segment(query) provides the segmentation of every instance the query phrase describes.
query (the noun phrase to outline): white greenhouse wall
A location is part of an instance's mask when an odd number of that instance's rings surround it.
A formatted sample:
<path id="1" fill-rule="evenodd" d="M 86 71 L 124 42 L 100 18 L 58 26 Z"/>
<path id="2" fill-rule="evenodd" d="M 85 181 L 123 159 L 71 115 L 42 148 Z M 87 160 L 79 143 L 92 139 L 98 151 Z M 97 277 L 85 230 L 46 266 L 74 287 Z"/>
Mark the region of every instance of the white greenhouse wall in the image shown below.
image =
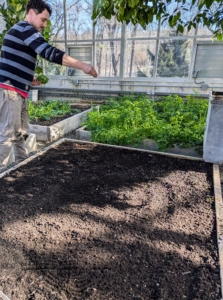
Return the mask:
<path id="1" fill-rule="evenodd" d="M 54 78 L 56 77 L 50 79 L 50 80 L 45 87 L 46 91 L 48 88 L 52 88 L 59 92 L 63 89 L 87 90 L 96 91 L 98 90 L 108 92 L 108 91 L 127 92 L 141 92 L 151 94 L 193 94 L 197 93 L 201 95 L 209 95 L 210 91 L 223 91 L 223 79 L 215 79 L 199 78 L 199 82 L 205 82 L 202 84 L 195 84 L 193 77 L 191 80 L 187 79 L 182 80 L 176 79 L 175 81 L 171 78 L 167 78 L 163 80 L 159 79 L 148 81 L 131 80 L 127 79 L 121 80 L 110 79 L 112 80 L 104 79 L 92 79 L 88 80 L 84 79 L 78 79 L 73 80 L 74 85 L 71 78 Z"/>

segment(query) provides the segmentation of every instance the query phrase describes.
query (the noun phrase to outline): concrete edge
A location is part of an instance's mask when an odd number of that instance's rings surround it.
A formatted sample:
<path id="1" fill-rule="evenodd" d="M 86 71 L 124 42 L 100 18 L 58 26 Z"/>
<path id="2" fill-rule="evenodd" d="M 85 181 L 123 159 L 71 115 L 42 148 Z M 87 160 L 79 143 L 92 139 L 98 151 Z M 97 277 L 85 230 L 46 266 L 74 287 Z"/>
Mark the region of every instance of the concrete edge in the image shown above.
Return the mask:
<path id="1" fill-rule="evenodd" d="M 28 163 L 34 159 L 42 155 L 50 149 L 53 148 L 62 143 L 66 140 L 64 139 L 62 139 L 58 141 L 47 147 L 43 150 L 35 154 L 34 154 L 28 158 L 21 162 L 11 168 L 10 168 L 2 173 L 0 173 L 0 179 L 9 174 L 13 171 L 24 165 Z"/>
<path id="2" fill-rule="evenodd" d="M 137 148 L 124 146 L 119 146 L 115 145 L 107 144 L 92 142 L 84 140 L 69 139 L 65 138 L 65 140 L 69 141 L 73 141 L 79 143 L 87 143 L 109 147 L 119 148 L 123 149 L 139 151 L 143 152 L 147 152 L 153 154 L 157 154 L 161 155 L 168 156 L 185 159 L 193 160 L 204 161 L 204 159 L 202 158 L 190 156 L 183 155 L 171 153 L 165 152 L 163 152 L 151 150 Z"/>
<path id="3" fill-rule="evenodd" d="M 31 134 L 36 134 L 37 138 L 35 138 L 39 141 L 48 141 L 49 139 L 49 135 L 48 130 L 49 132 L 49 127 L 47 126 L 31 124 L 29 124 L 30 135 Z"/>
<path id="4" fill-rule="evenodd" d="M 83 126 L 76 129 L 76 139 L 84 141 L 86 141 L 90 142 L 91 138 L 90 137 L 90 132 L 84 129 L 88 128 L 86 127 L 88 126 Z"/>
<path id="5" fill-rule="evenodd" d="M 92 108 L 89 109 L 84 111 L 83 111 L 77 114 L 65 119 L 50 126 L 47 127 L 55 127 L 53 126 L 61 127 L 65 127 L 63 126 L 67 124 L 66 123 L 71 121 L 71 120 L 76 118 L 74 117 L 81 117 L 85 116 L 88 112 L 92 111 Z"/>
<path id="6" fill-rule="evenodd" d="M 52 142 L 52 141 L 64 136 L 66 134 L 71 131 L 76 129 L 82 124 L 84 120 L 87 116 L 87 113 L 93 110 L 93 108 L 90 108 L 88 109 L 83 111 L 61 121 L 49 126 L 45 126 L 33 124 L 29 124 L 30 129 L 30 133 L 32 133 L 36 134 L 36 139 L 39 141 L 47 141 Z M 94 108 L 99 109 L 100 105 L 98 105 L 94 107 Z"/>
<path id="7" fill-rule="evenodd" d="M 0 298 L 4 300 L 10 300 L 10 298 L 8 298 L 1 290 L 0 293 Z"/>
<path id="8" fill-rule="evenodd" d="M 223 297 L 223 205 L 222 196 L 221 185 L 220 174 L 219 165 L 214 164 L 213 167 L 213 173 L 214 193 L 215 201 L 216 219 L 217 239 L 218 246 L 220 270 L 221 290 L 221 297 Z"/>
<path id="9" fill-rule="evenodd" d="M 88 113 L 94 110 L 92 109 L 95 108 L 99 110 L 99 108 L 100 106 L 97 105 L 79 113 L 61 121 L 50 126 L 49 127 L 50 136 L 49 139 L 51 141 L 56 140 L 61 137 L 62 139 L 64 135 L 76 129 L 81 126 L 81 125 L 87 117 Z"/>

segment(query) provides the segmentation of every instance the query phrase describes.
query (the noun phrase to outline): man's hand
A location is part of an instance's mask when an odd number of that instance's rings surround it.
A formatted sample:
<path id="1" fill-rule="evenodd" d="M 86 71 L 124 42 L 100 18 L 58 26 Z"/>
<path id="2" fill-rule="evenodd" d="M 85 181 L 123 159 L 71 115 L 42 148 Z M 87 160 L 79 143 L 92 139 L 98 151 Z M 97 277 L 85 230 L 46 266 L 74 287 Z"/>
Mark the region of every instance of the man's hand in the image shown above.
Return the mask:
<path id="1" fill-rule="evenodd" d="M 97 77 L 98 74 L 97 73 L 93 66 L 89 64 L 82 62 L 82 66 L 81 70 L 86 74 L 92 75 L 93 77 Z"/>
<path id="2" fill-rule="evenodd" d="M 63 57 L 62 61 L 62 65 L 69 67 L 70 67 L 81 70 L 86 74 L 92 75 L 93 77 L 97 77 L 98 75 L 96 71 L 92 65 L 85 63 L 81 61 L 77 60 L 66 54 L 64 54 Z"/>
<path id="3" fill-rule="evenodd" d="M 38 81 L 35 77 L 32 82 L 32 86 L 38 86 L 42 84 L 40 83 L 42 82 Z"/>

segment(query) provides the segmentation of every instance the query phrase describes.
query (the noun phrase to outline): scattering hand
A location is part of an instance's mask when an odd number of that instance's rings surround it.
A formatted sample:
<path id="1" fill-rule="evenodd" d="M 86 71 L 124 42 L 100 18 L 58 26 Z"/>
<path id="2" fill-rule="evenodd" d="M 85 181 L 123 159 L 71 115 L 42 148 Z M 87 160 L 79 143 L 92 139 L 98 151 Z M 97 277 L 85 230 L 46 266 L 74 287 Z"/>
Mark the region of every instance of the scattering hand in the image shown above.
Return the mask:
<path id="1" fill-rule="evenodd" d="M 37 86 L 41 85 L 40 81 L 38 81 L 38 80 L 34 78 L 32 82 L 32 86 Z"/>
<path id="2" fill-rule="evenodd" d="M 94 76 L 92 77 L 97 77 L 98 75 L 96 71 L 92 65 L 85 63 L 83 63 L 82 70 L 85 74 L 88 74 Z"/>

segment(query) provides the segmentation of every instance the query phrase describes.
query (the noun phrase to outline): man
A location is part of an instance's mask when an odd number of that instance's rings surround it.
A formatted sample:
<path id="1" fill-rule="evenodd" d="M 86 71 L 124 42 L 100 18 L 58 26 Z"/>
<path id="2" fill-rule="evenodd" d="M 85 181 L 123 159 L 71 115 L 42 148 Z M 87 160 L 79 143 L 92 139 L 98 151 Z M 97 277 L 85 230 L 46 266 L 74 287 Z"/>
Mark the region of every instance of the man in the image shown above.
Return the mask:
<path id="1" fill-rule="evenodd" d="M 64 52 L 48 44 L 41 35 L 42 30 L 47 26 L 47 22 L 52 12 L 51 7 L 43 0 L 29 0 L 26 7 L 26 17 L 24 21 L 21 21 L 12 27 L 5 36 L 1 50 L 0 67 L 0 172 L 5 171 L 8 160 L 10 151 L 14 145 L 15 160 L 18 161 L 28 157 L 25 146 L 25 140 L 29 134 L 28 113 L 28 108 L 27 97 L 31 86 L 37 86 L 41 83 L 34 78 L 36 63 L 36 58 L 37 54 L 50 61 L 58 64 L 82 70 L 85 73 L 97 78 L 97 71 L 90 65 L 75 59 L 69 56 Z"/>

